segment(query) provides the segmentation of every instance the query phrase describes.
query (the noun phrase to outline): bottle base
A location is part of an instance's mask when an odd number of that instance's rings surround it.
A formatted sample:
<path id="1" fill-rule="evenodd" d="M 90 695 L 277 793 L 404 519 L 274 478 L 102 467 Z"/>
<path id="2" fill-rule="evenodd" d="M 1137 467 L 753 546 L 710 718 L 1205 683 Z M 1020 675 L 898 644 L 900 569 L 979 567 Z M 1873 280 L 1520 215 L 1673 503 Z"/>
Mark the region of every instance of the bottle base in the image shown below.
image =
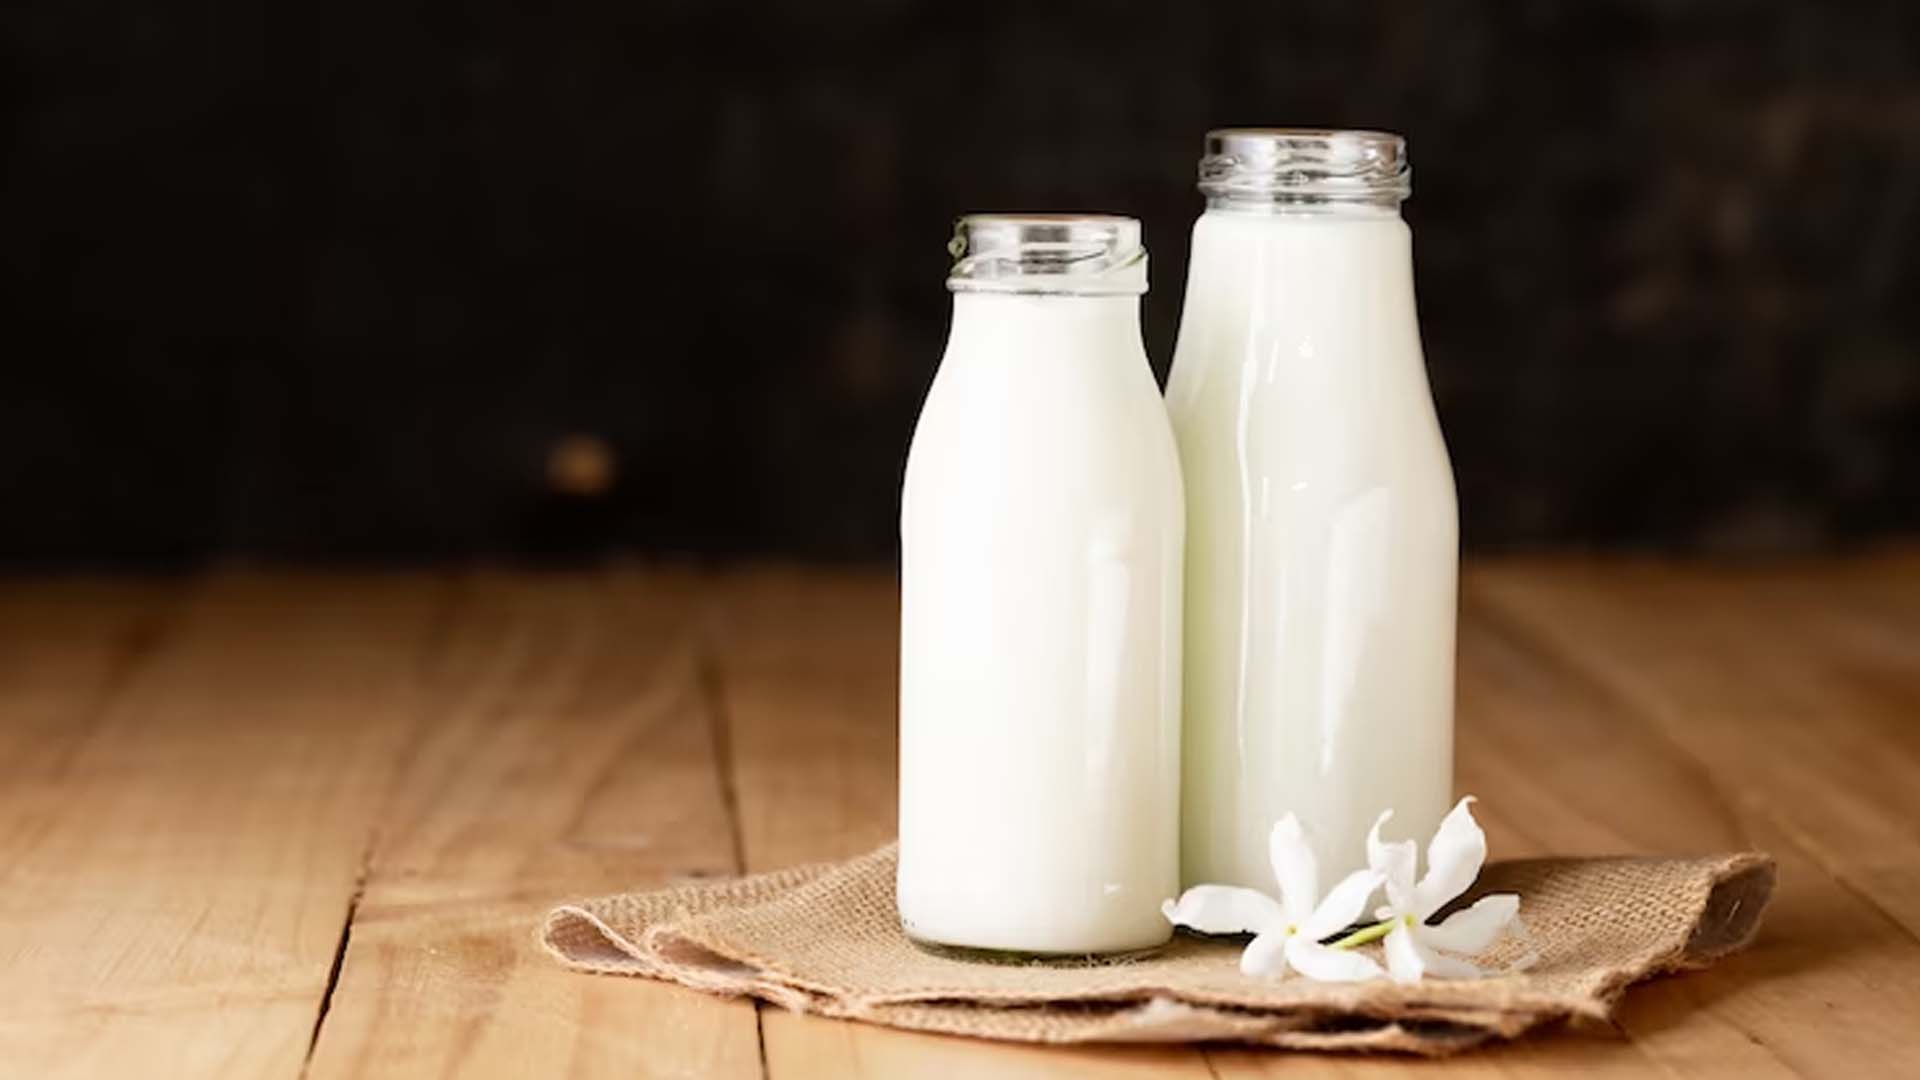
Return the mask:
<path id="1" fill-rule="evenodd" d="M 907 940 L 920 951 L 943 958 L 975 963 L 1024 966 L 1039 965 L 1061 967 L 1093 967 L 1137 961 L 1157 954 L 1165 948 L 1165 944 L 1107 952 L 1050 952 L 965 946 L 929 940 L 906 933 Z"/>

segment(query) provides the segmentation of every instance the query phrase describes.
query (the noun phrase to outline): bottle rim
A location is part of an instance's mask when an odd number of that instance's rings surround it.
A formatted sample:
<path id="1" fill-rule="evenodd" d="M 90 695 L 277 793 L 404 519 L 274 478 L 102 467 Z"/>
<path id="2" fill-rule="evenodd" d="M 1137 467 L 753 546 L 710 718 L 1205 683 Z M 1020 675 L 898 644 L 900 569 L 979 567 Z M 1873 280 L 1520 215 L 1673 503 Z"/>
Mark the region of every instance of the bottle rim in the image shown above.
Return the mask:
<path id="1" fill-rule="evenodd" d="M 1138 295 L 1147 291 L 1146 256 L 1139 219 L 1108 213 L 974 213 L 957 218 L 948 250 L 954 261 L 946 284 L 954 292 L 1043 293 L 1077 295 Z"/>
<path id="2" fill-rule="evenodd" d="M 1397 133 L 1364 129 L 1243 127 L 1209 130 L 1198 170 L 1199 190 L 1214 201 L 1232 205 L 1359 206 L 1394 208 L 1411 195 L 1411 170 L 1405 138 Z"/>

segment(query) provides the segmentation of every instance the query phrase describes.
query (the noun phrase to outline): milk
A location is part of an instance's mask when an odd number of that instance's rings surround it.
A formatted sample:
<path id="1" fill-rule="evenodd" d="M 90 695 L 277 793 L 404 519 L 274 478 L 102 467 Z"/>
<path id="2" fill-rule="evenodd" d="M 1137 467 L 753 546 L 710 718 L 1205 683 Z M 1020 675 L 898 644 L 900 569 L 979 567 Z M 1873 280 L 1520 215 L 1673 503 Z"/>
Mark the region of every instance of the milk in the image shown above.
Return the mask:
<path id="1" fill-rule="evenodd" d="M 1255 144 L 1212 148 L 1235 157 L 1216 171 L 1214 198 L 1194 228 L 1189 280 L 1167 398 L 1183 461 L 1188 506 L 1183 837 L 1183 879 L 1272 888 L 1266 837 L 1274 820 L 1296 812 L 1316 842 L 1324 882 L 1363 865 L 1365 832 L 1381 810 L 1395 810 L 1388 837 L 1428 837 L 1450 804 L 1458 514 L 1451 471 L 1429 392 L 1415 314 L 1410 233 L 1387 186 L 1404 164 L 1320 165 L 1331 173 L 1377 168 L 1381 175 L 1348 177 L 1363 197 L 1289 201 L 1286 170 L 1269 158 L 1263 172 Z M 1310 158 L 1291 175 L 1315 182 L 1311 144 L 1275 153 Z"/>
<path id="2" fill-rule="evenodd" d="M 927 944 L 1038 954 L 1109 953 L 1158 946 L 1171 935 L 1158 905 L 1178 893 L 1179 686 L 1183 511 L 1177 452 L 1140 337 L 1138 294 L 1146 288 L 1136 222 L 1093 218 L 1094 257 L 1053 269 L 1030 236 L 955 269 L 951 335 L 913 437 L 903 492 L 898 905 L 907 935 Z"/>

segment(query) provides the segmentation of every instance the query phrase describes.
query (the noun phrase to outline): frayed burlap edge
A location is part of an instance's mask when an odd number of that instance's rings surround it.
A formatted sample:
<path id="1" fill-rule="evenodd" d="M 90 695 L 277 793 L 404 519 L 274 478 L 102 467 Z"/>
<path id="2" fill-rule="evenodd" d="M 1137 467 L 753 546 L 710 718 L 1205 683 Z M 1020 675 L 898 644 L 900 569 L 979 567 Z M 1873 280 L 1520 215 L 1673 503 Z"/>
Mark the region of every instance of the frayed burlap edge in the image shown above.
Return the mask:
<path id="1" fill-rule="evenodd" d="M 900 933 L 892 908 L 893 847 L 842 863 L 819 864 L 721 882 L 696 882 L 650 892 L 615 895 L 555 909 L 540 928 L 540 943 L 559 962 L 577 970 L 648 976 L 719 994 L 752 996 L 792 1010 L 930 1032 L 1043 1043 L 1221 1041 L 1315 1050 L 1376 1050 L 1441 1055 L 1573 1017 L 1605 1018 L 1629 984 L 1662 974 L 1705 966 L 1750 942 L 1775 883 L 1773 862 L 1764 855 L 1741 854 L 1689 859 L 1547 859 L 1490 865 L 1477 892 L 1519 891 L 1544 961 L 1525 973 L 1472 981 L 1431 980 L 1409 987 L 1391 983 L 1321 984 L 1295 978 L 1270 983 L 1237 975 L 1237 944 L 1181 937 L 1156 956 L 1128 963 L 1072 968 L 972 964 L 919 952 Z M 1511 943 L 1495 963 L 1516 960 L 1521 947 Z"/>

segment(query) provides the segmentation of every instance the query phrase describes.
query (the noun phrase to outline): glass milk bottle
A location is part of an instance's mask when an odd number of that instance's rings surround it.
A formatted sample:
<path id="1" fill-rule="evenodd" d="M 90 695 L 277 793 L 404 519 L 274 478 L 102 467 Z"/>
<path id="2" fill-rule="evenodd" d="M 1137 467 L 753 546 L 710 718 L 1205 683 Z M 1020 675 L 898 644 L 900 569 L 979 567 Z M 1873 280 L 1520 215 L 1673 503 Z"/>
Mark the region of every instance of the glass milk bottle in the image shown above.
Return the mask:
<path id="1" fill-rule="evenodd" d="M 1158 946 L 1171 936 L 1158 905 L 1178 893 L 1179 685 L 1183 511 L 1177 451 L 1141 339 L 1138 299 L 1148 287 L 1140 224 L 1129 217 L 980 215 L 961 219 L 953 244 L 953 315 L 947 346 L 913 435 L 903 492 L 898 905 L 906 934 L 922 944 L 1038 955 L 1112 953 Z"/>
<path id="2" fill-rule="evenodd" d="M 1295 811 L 1314 839 L 1324 882 L 1364 865 L 1364 837 L 1379 812 L 1393 809 L 1388 837 L 1427 839 L 1450 805 L 1457 548 L 1455 485 L 1428 386 L 1415 310 L 1409 230 L 1398 211 L 1411 185 L 1404 140 L 1390 133 L 1252 128 L 1210 132 L 1199 171 L 1207 208 L 1194 227 L 1188 285 L 1168 391 L 1188 499 L 1183 870 L 1185 881 L 1272 887 L 1267 837 L 1274 821 Z"/>

